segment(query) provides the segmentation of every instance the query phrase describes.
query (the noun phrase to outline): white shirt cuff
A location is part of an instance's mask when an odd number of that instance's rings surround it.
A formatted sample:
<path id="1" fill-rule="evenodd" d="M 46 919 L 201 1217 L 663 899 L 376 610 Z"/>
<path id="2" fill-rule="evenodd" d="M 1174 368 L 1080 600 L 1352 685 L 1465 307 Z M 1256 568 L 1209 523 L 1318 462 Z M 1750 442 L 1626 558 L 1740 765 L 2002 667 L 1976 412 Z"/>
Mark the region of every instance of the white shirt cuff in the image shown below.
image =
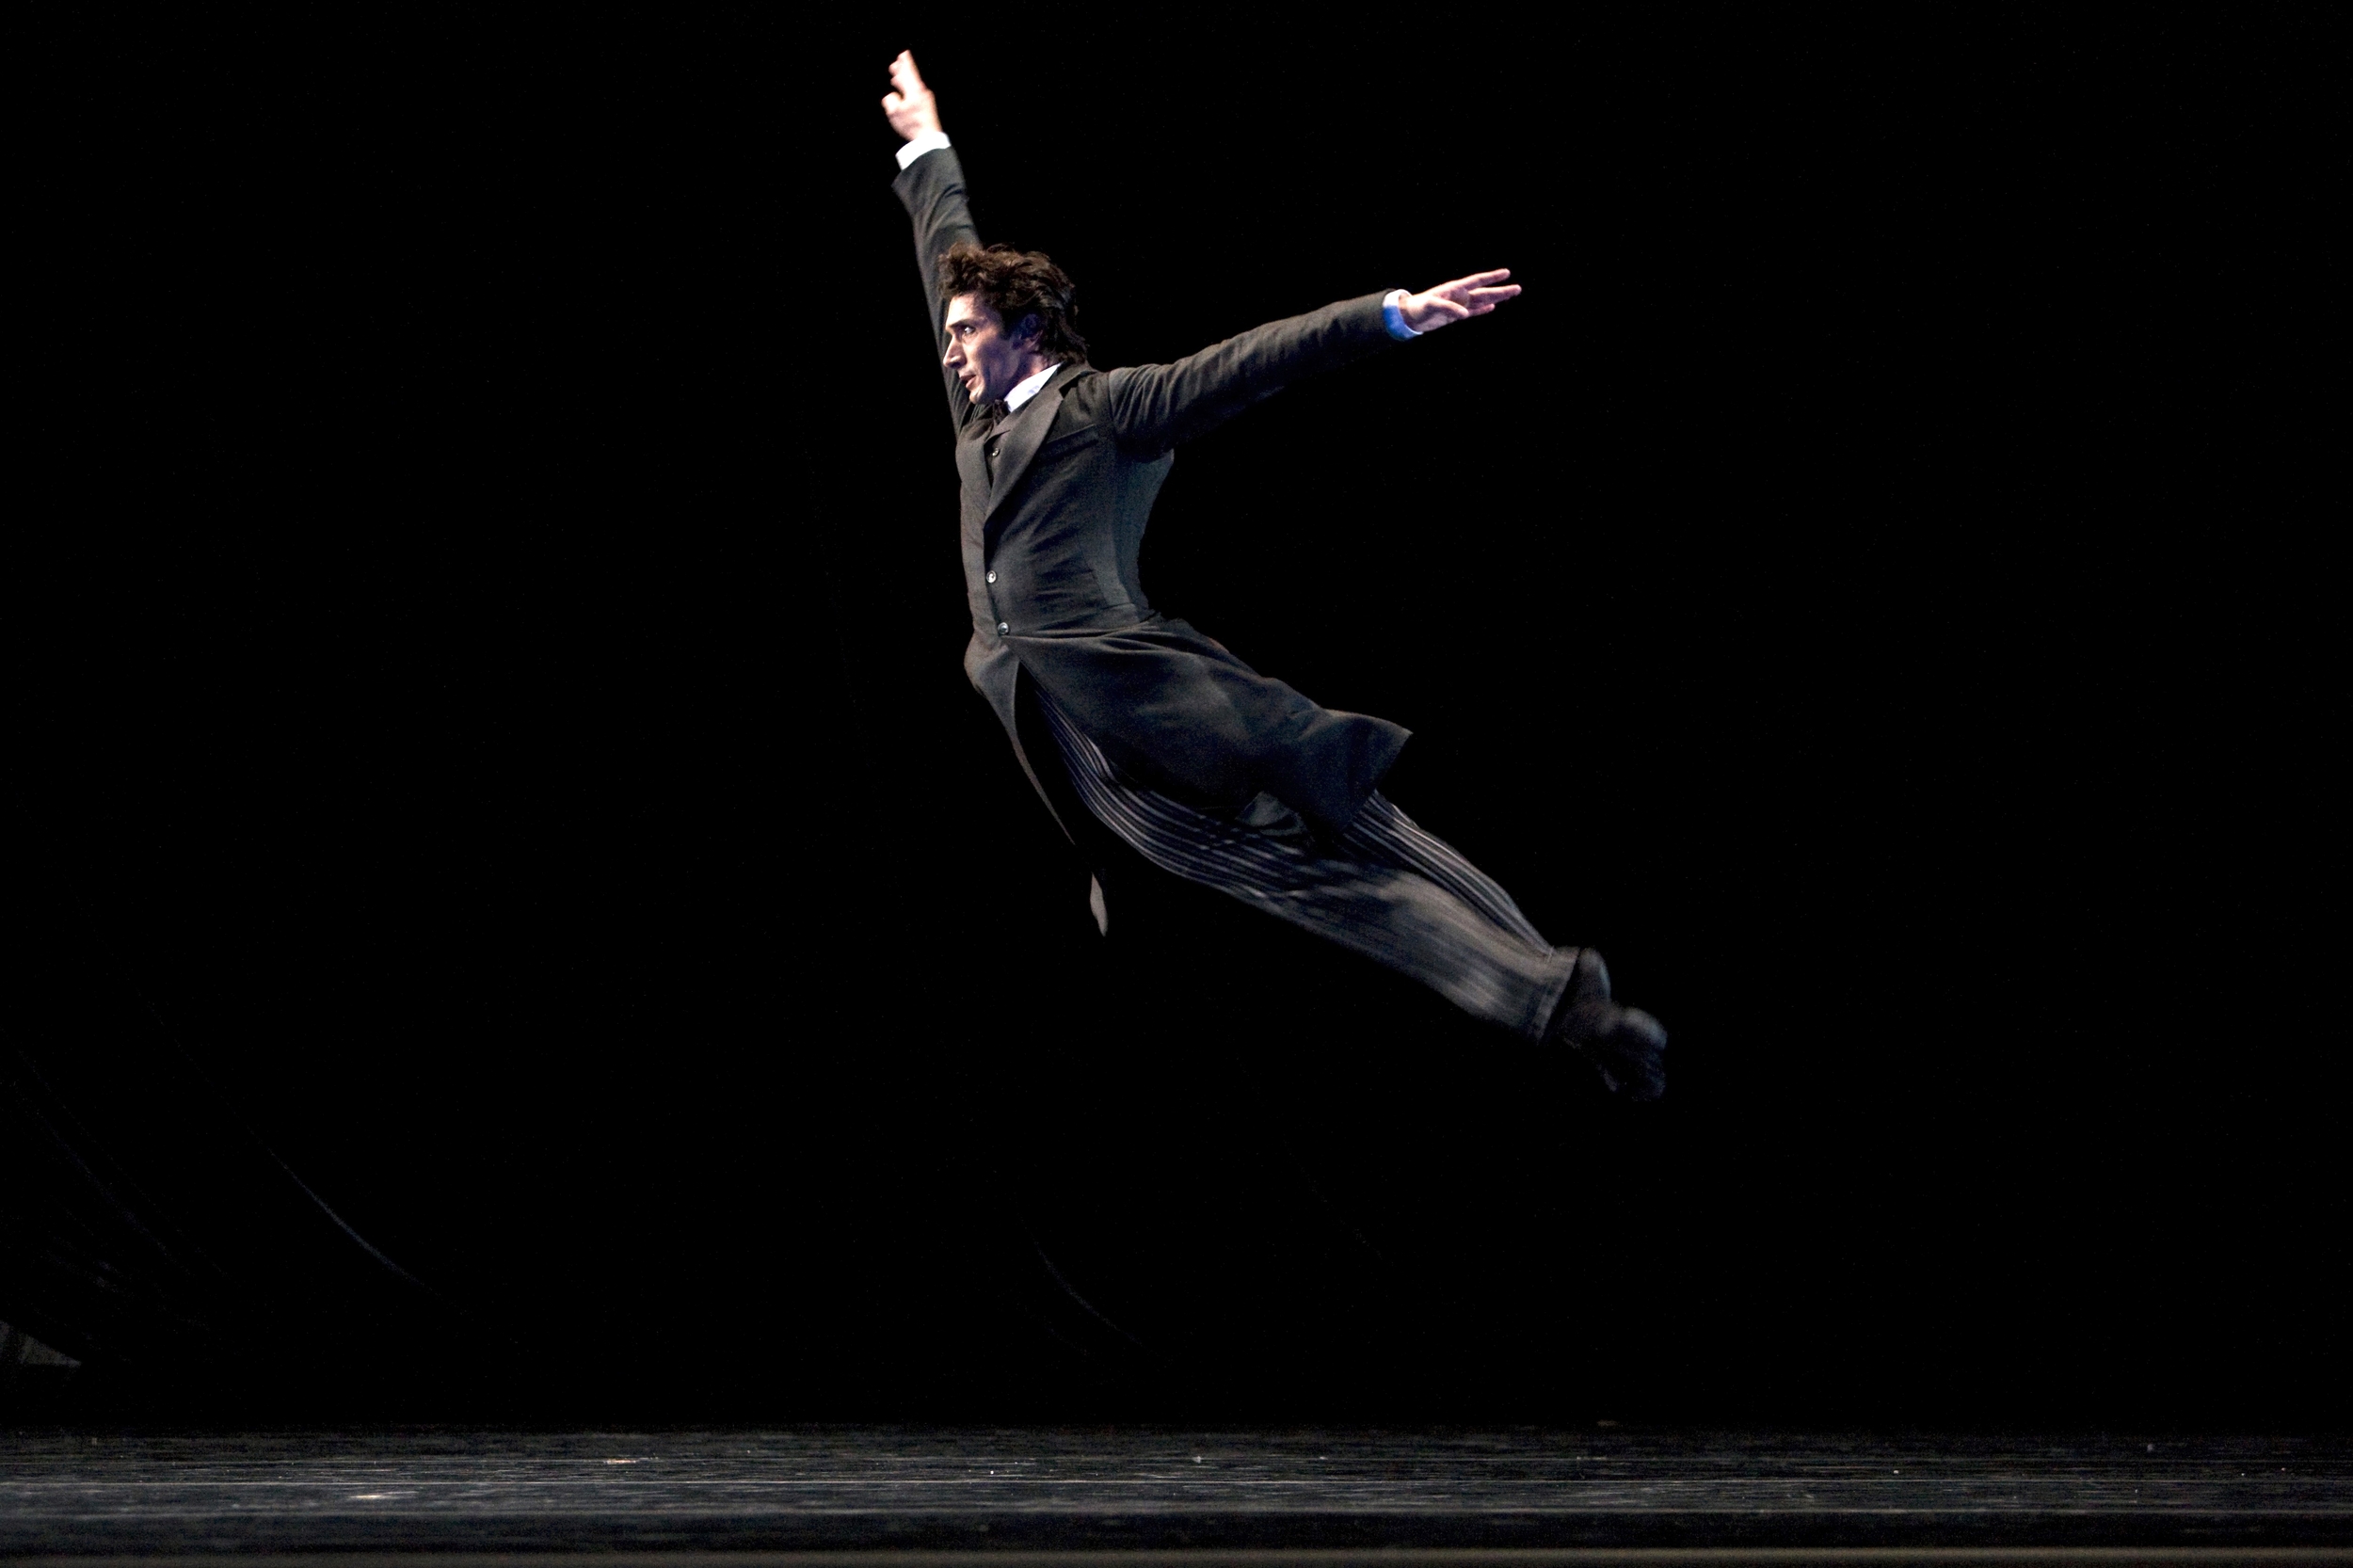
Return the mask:
<path id="1" fill-rule="evenodd" d="M 900 170 L 904 171 L 918 159 L 931 152 L 950 147 L 952 143 L 945 133 L 937 130 L 928 130 L 918 133 L 897 151 L 896 157 Z"/>
<path id="2" fill-rule="evenodd" d="M 1408 291 L 1398 288 L 1384 297 L 1383 306 L 1386 328 L 1392 337 L 1402 340 L 1424 335 L 1405 323 L 1401 302 L 1407 296 Z"/>

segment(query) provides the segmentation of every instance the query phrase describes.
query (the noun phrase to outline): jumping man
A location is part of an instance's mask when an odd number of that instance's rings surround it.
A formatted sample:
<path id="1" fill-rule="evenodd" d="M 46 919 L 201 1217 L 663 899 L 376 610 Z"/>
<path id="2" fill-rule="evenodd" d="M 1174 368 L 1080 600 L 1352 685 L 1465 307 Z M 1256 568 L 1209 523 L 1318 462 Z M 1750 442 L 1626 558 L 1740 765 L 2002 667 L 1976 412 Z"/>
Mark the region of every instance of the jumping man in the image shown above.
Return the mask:
<path id="1" fill-rule="evenodd" d="M 909 212 L 957 442 L 965 575 L 974 631 L 964 660 L 968 679 L 998 714 L 1040 797 L 1097 869 L 1089 902 L 1107 931 L 1114 867 L 1131 854 L 1158 870 L 1214 888 L 1427 984 L 1465 1010 L 1531 1040 L 1580 1051 L 1613 1090 L 1644 1100 L 1663 1092 L 1665 1032 L 1648 1014 L 1615 1003 L 1598 953 L 1546 944 L 1502 888 L 1388 802 L 1376 788 L 1408 737 L 1385 720 L 1323 709 L 1148 603 L 1137 575 L 1143 532 L 1176 448 L 1294 381 L 1492 312 L 1521 292 L 1503 269 L 1476 273 L 1424 291 L 1366 296 L 1249 330 L 1170 364 L 1096 370 L 1075 326 L 1073 283 L 1045 254 L 981 244 L 968 213 L 961 167 L 910 54 L 900 54 L 882 107 L 903 138 L 895 190 Z"/>

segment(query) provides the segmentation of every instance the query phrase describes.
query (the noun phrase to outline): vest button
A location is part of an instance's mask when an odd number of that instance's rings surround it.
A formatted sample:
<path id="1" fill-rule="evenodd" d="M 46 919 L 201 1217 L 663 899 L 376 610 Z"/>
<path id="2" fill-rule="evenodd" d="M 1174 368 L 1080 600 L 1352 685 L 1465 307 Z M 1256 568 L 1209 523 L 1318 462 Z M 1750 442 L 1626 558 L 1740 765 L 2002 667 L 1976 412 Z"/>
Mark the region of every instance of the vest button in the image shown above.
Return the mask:
<path id="1" fill-rule="evenodd" d="M 997 580 L 997 575 L 992 568 L 985 573 L 985 581 L 989 584 L 994 584 Z"/>
<path id="2" fill-rule="evenodd" d="M 1009 632 L 1009 623 L 1000 620 L 997 625 L 997 631 L 1000 635 Z"/>

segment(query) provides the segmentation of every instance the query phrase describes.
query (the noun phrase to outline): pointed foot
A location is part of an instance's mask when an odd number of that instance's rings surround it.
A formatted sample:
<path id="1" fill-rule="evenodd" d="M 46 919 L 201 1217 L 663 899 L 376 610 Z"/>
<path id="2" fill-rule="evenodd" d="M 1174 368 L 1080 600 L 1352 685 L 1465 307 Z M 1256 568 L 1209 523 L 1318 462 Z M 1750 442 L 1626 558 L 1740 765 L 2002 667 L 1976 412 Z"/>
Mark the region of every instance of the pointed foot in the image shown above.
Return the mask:
<path id="1" fill-rule="evenodd" d="M 1613 1001 L 1608 969 L 1598 953 L 1588 948 L 1580 952 L 1567 991 L 1557 1010 L 1548 1034 L 1590 1061 L 1611 1092 L 1638 1101 L 1657 1100 L 1663 1095 L 1665 1084 L 1664 1055 L 1668 1034 L 1657 1018 L 1642 1010 L 1623 1006 Z"/>

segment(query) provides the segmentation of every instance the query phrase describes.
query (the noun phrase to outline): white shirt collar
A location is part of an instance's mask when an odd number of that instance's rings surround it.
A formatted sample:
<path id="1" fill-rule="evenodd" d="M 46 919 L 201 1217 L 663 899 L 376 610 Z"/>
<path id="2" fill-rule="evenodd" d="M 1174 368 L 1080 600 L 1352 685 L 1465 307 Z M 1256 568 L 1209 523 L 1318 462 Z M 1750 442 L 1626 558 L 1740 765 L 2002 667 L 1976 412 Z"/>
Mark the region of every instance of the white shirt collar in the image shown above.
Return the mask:
<path id="1" fill-rule="evenodd" d="M 1049 377 L 1063 366 L 1059 362 L 1026 378 L 1006 394 L 1004 402 L 1008 415 L 1016 411 L 1042 390 Z"/>

